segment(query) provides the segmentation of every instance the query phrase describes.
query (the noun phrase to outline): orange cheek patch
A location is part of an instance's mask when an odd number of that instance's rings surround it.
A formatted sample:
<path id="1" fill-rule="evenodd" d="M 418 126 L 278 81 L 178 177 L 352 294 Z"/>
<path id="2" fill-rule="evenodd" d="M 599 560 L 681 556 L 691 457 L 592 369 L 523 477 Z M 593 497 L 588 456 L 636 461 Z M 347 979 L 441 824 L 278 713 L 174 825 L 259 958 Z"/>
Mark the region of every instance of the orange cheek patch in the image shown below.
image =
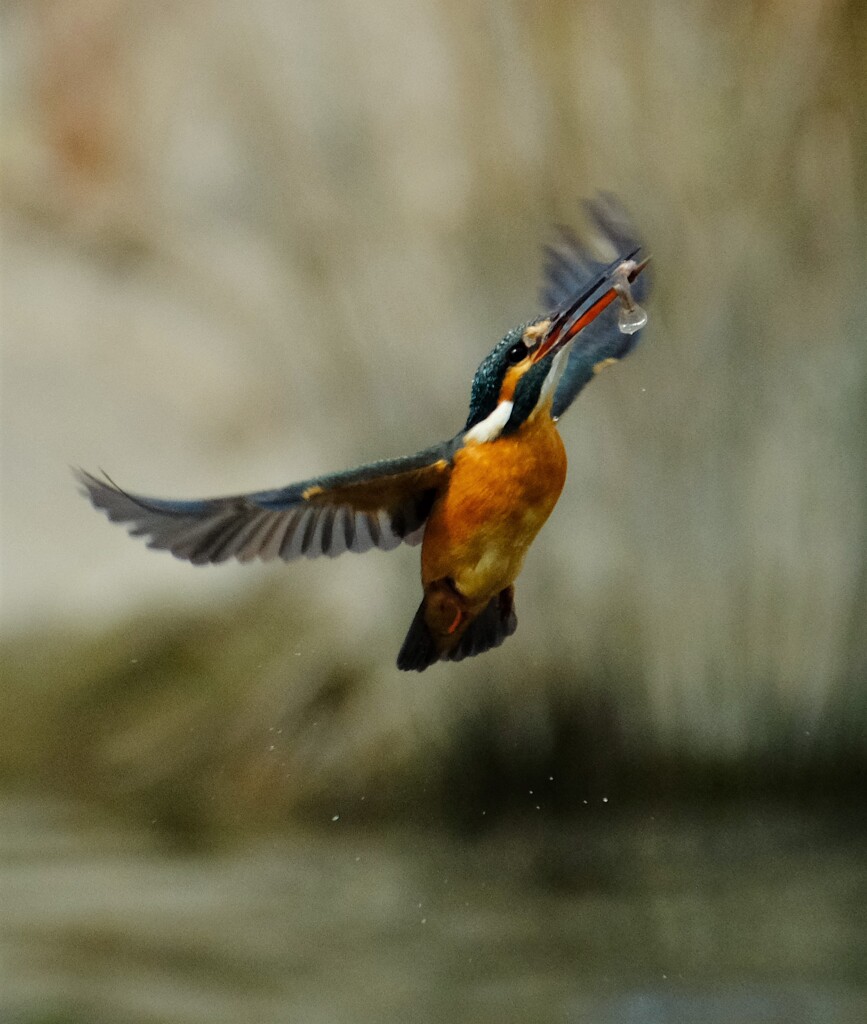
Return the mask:
<path id="1" fill-rule="evenodd" d="M 500 401 L 513 401 L 516 388 L 522 374 L 519 365 L 508 370 L 504 378 L 500 393 Z"/>

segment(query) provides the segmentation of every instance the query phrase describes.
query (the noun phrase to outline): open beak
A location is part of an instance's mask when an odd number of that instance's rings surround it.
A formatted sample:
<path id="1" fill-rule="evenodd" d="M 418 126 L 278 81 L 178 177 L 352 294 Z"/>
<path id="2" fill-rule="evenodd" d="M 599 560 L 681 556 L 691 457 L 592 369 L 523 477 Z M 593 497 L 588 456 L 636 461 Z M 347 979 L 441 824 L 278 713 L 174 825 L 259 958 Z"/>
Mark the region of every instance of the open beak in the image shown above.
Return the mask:
<path id="1" fill-rule="evenodd" d="M 639 253 L 637 249 L 624 259 L 610 265 L 583 294 L 552 320 L 542 341 L 531 357 L 533 363 L 557 352 L 589 324 L 593 322 L 615 299 L 620 298 L 628 314 L 620 328 L 626 333 L 633 333 L 646 323 L 646 317 L 633 298 L 629 286 L 645 268 L 650 260 L 650 256 L 637 263 L 632 258 Z"/>

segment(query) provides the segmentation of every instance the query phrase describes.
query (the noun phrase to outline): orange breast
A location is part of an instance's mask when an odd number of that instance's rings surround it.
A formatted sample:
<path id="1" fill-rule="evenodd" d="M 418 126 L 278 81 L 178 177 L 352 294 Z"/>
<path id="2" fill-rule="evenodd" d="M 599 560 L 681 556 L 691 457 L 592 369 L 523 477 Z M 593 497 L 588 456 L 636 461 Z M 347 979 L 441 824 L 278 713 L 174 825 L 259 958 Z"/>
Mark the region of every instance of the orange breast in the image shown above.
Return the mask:
<path id="1" fill-rule="evenodd" d="M 422 550 L 422 584 L 450 576 L 460 592 L 472 603 L 483 607 L 490 598 L 512 583 L 519 572 L 527 549 L 557 502 L 565 480 L 567 460 L 563 444 L 547 409 L 541 409 L 515 433 L 486 443 L 468 445 L 456 454 L 448 489 L 435 503 L 426 526 Z"/>

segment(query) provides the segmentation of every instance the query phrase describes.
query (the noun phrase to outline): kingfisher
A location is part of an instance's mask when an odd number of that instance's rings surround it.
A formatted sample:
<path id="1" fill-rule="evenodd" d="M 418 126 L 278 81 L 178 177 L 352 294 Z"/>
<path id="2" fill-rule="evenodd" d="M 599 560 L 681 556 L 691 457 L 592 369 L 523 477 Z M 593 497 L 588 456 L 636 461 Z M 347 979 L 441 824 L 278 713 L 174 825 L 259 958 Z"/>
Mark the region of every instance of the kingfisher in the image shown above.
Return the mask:
<path id="1" fill-rule="evenodd" d="M 464 427 L 450 439 L 409 456 L 381 461 L 269 490 L 200 500 L 160 499 L 126 491 L 111 480 L 76 471 L 86 497 L 112 521 L 126 524 L 129 533 L 196 565 L 236 560 L 310 558 L 421 544 L 422 599 L 397 658 L 398 669 L 422 671 L 439 661 L 459 661 L 497 647 L 517 629 L 513 587 L 530 544 L 555 507 L 565 482 L 567 458 L 556 423 L 593 376 L 633 351 L 647 318 L 640 304 L 649 290 L 641 244 L 622 206 L 612 196 L 602 195 L 584 203 L 589 226 L 614 260 L 602 259 L 589 238 L 561 228 L 557 240 L 544 251 L 542 301 L 546 313 L 509 331 L 480 364 L 472 381 L 469 412 Z"/>

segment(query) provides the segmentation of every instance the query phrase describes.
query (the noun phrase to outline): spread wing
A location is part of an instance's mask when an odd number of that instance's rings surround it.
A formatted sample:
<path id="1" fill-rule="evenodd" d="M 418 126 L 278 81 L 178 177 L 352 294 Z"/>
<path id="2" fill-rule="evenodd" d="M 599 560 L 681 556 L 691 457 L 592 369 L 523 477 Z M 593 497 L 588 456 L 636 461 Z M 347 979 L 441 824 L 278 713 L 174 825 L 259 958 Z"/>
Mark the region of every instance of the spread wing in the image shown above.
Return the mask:
<path id="1" fill-rule="evenodd" d="M 608 252 L 597 253 L 597 247 L 566 228 L 560 228 L 558 240 L 545 250 L 541 299 L 552 320 L 598 279 L 612 260 L 622 259 L 640 249 L 642 243 L 624 209 L 612 195 L 603 194 L 585 203 L 585 209 L 596 239 Z M 572 345 L 567 363 L 554 394 L 552 414 L 556 419 L 563 414 L 594 374 L 594 367 L 606 359 L 621 359 L 635 347 L 641 332 L 622 334 L 618 326 L 618 303 L 613 303 L 589 325 L 583 328 Z M 649 276 L 646 270 L 635 280 L 632 288 L 635 299 L 641 304 L 649 291 Z"/>
<path id="2" fill-rule="evenodd" d="M 243 563 L 254 558 L 291 560 L 299 557 L 336 556 L 346 551 L 362 552 L 374 547 L 389 551 L 402 542 L 416 545 L 421 539 L 424 524 L 435 499 L 451 473 L 452 458 L 459 445 L 457 438 L 407 457 L 377 462 L 344 472 L 318 477 L 277 489 L 241 495 L 199 500 L 164 500 L 126 492 L 112 482 L 78 470 L 77 477 L 94 506 L 105 511 L 111 521 L 127 524 L 130 535 L 148 537 L 148 547 L 166 550 L 195 564 L 218 563 L 234 557 Z"/>

